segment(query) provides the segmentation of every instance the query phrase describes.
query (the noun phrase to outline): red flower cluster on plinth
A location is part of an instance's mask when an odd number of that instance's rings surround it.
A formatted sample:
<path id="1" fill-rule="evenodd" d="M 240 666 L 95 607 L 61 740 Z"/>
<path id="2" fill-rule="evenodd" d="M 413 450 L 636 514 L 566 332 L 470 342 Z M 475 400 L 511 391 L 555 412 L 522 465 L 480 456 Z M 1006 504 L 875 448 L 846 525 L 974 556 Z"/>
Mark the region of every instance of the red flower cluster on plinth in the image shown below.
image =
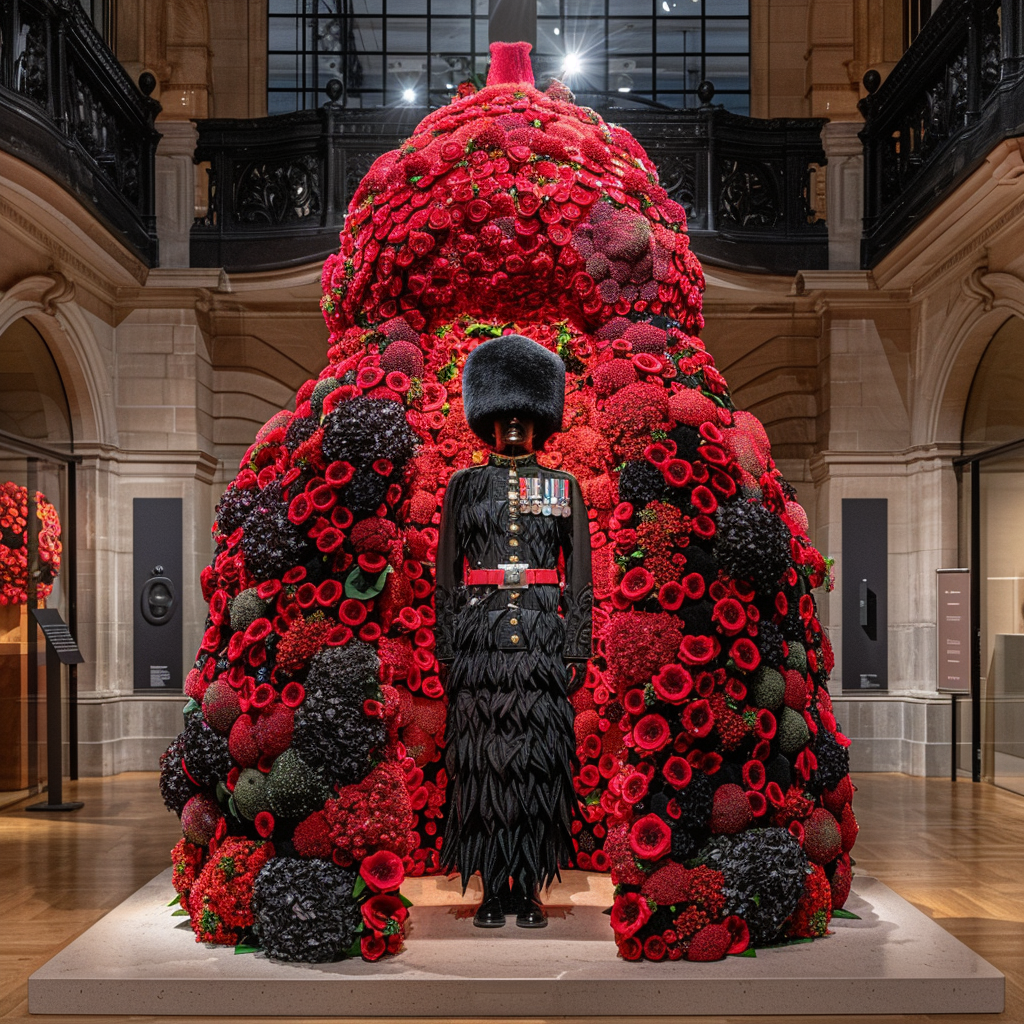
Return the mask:
<path id="1" fill-rule="evenodd" d="M 850 890 L 849 850 L 856 835 L 846 746 L 827 693 L 832 654 L 811 591 L 829 580 L 829 566 L 807 537 L 807 518 L 775 464 L 761 423 L 733 407 L 726 382 L 699 338 L 703 276 L 686 238 L 684 210 L 663 190 L 652 162 L 628 132 L 573 104 L 564 85 L 540 92 L 526 79 L 527 57 L 519 51 L 481 91 L 461 90 L 451 104 L 428 115 L 402 147 L 376 160 L 352 201 L 339 252 L 324 263 L 322 308 L 330 333 L 327 367 L 260 430 L 217 509 L 215 559 L 202 575 L 209 620 L 187 687 L 187 726 L 163 758 L 162 788 L 167 804 L 184 817 L 204 857 L 228 838 L 271 841 L 278 852 L 254 880 L 254 930 L 271 954 L 293 959 L 374 958 L 401 948 L 406 906 L 389 886 L 400 876 L 436 872 L 445 799 L 443 683 L 434 651 L 434 573 L 441 503 L 452 472 L 487 459 L 463 416 L 460 377 L 467 354 L 488 337 L 524 333 L 560 355 L 568 371 L 564 431 L 548 440 L 539 461 L 577 475 L 589 511 L 595 587 L 595 654 L 571 700 L 576 714 L 579 867 L 611 871 L 618 888 L 611 923 L 623 958 L 709 960 L 795 934 L 820 934 L 823 906 L 839 907 Z M 321 937 L 293 927 L 285 908 L 326 888 L 337 894 Z M 176 853 L 187 909 L 195 913 L 195 848 Z"/>

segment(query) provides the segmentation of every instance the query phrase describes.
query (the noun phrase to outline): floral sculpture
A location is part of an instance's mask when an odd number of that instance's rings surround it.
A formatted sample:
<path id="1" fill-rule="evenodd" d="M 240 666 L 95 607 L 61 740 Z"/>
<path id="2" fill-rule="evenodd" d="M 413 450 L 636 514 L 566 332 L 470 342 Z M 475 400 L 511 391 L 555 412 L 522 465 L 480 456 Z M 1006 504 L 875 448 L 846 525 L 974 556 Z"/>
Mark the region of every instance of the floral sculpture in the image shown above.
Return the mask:
<path id="1" fill-rule="evenodd" d="M 578 747 L 576 848 L 579 868 L 611 872 L 617 889 L 610 924 L 624 958 L 711 960 L 757 945 L 822 935 L 849 893 L 855 823 L 847 751 L 825 685 L 834 660 L 810 591 L 829 581 L 829 566 L 807 538 L 807 517 L 772 460 L 768 439 L 758 419 L 733 407 L 726 382 L 700 340 L 703 275 L 686 237 L 684 211 L 661 188 L 655 167 L 630 134 L 575 104 L 562 84 L 536 90 L 525 44 L 497 45 L 486 88 L 464 87 L 450 105 L 429 114 L 406 144 L 376 161 L 352 200 L 339 252 L 324 265 L 322 309 L 330 332 L 329 365 L 260 430 L 217 509 L 215 560 L 202 575 L 209 624 L 187 684 L 186 727 L 164 756 L 162 789 L 185 831 L 175 855 L 175 881 L 199 938 L 235 942 L 250 926 L 270 954 L 286 959 L 327 959 L 358 951 L 370 959 L 400 948 L 407 909 L 397 892 L 403 877 L 436 872 L 444 802 L 444 681 L 434 654 L 434 565 L 441 498 L 452 472 L 485 458 L 463 415 L 459 373 L 469 351 L 489 336 L 524 332 L 561 355 L 568 373 L 564 431 L 548 441 L 540 461 L 577 476 L 589 510 L 594 561 L 596 653 L 573 700 Z"/>
<path id="2" fill-rule="evenodd" d="M 29 565 L 28 560 L 28 489 L 9 481 L 0 484 L 0 605 L 25 604 L 28 600 Z M 35 504 L 36 516 L 39 521 L 38 540 L 39 571 L 36 580 L 36 596 L 42 600 L 52 593 L 54 580 L 60 571 L 62 548 L 60 523 L 55 507 L 37 490 Z"/>

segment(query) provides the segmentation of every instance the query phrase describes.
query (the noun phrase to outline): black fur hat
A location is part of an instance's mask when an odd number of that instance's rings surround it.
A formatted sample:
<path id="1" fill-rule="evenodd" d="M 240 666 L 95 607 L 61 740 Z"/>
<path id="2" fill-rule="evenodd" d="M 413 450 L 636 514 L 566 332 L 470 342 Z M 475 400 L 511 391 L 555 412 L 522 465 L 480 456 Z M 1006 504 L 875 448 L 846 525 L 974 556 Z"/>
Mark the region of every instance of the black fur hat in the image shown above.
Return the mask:
<path id="1" fill-rule="evenodd" d="M 468 354 L 463 371 L 462 388 L 465 418 L 473 432 L 490 443 L 494 443 L 494 421 L 513 413 L 534 423 L 534 446 L 539 447 L 553 433 L 561 429 L 565 387 L 565 367 L 560 357 L 531 339 L 520 335 L 504 335 L 484 342 Z"/>

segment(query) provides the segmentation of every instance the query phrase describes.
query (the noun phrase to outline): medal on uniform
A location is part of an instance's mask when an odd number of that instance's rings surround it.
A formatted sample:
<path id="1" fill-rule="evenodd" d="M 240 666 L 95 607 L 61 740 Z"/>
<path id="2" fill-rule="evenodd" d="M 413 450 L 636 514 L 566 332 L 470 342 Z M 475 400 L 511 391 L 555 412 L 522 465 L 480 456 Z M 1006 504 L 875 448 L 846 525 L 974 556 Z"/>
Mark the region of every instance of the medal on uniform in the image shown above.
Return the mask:
<path id="1" fill-rule="evenodd" d="M 542 507 L 542 516 L 552 516 L 553 492 L 552 485 L 553 481 L 549 477 L 544 479 L 544 489 Z"/>

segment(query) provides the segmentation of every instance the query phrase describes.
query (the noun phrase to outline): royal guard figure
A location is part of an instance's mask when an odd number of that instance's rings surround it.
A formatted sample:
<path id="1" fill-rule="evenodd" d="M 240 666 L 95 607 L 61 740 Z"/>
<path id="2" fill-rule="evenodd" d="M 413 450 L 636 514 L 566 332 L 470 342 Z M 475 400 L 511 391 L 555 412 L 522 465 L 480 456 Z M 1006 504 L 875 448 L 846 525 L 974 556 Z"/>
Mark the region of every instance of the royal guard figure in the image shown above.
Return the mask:
<path id="1" fill-rule="evenodd" d="M 441 520 L 436 579 L 437 658 L 450 664 L 447 681 L 446 768 L 449 776 L 446 825 L 441 855 L 444 868 L 460 872 L 464 886 L 475 871 L 482 875 L 484 897 L 473 921 L 479 927 L 501 927 L 510 911 L 521 928 L 547 925 L 538 892 L 573 862 L 572 824 L 579 811 L 573 784 L 576 744 L 568 693 L 583 680 L 592 645 L 592 583 L 588 518 L 577 481 L 570 474 L 540 467 L 534 452 L 561 426 L 566 372 L 559 356 L 521 335 L 507 335 L 482 342 L 466 359 L 462 384 L 465 418 L 473 431 L 495 449 L 486 464 L 456 472 L 447 487 Z"/>

